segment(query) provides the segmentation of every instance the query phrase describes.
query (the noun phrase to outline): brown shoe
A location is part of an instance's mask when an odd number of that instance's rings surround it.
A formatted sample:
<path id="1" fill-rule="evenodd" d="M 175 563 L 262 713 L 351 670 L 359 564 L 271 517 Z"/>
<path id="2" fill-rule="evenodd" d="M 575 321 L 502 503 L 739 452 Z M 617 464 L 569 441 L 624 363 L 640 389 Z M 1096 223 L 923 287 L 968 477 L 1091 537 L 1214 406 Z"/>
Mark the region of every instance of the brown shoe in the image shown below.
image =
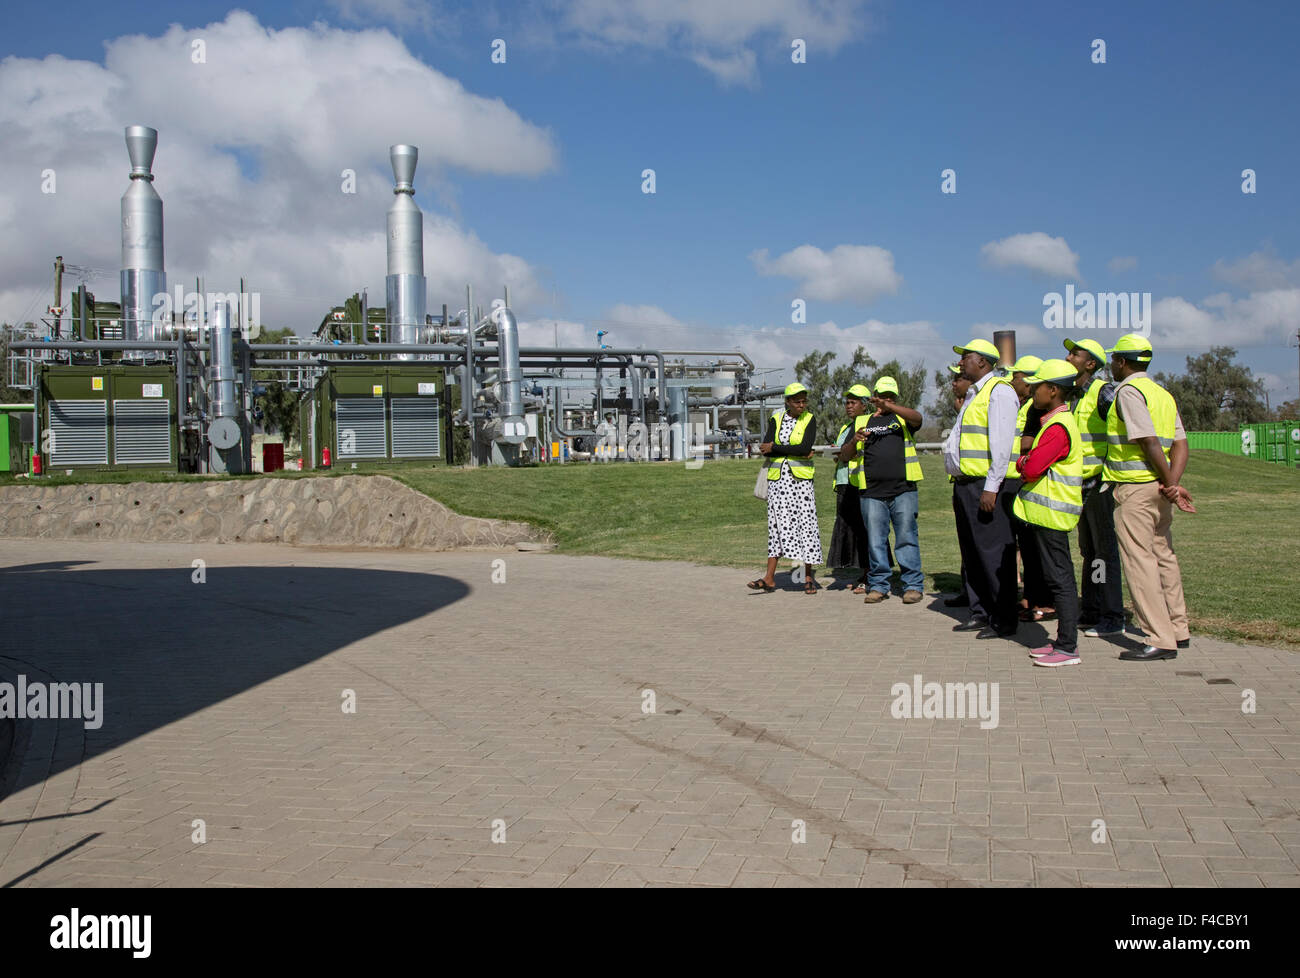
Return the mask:
<path id="1" fill-rule="evenodd" d="M 912 604 L 920 602 L 922 600 L 923 596 L 922 592 L 915 590 L 906 590 L 903 596 L 902 600 L 904 604 Z"/>
<path id="2" fill-rule="evenodd" d="M 871 590 L 864 596 L 864 603 L 869 604 L 879 603 L 886 599 L 887 596 L 885 594 L 875 590 Z"/>

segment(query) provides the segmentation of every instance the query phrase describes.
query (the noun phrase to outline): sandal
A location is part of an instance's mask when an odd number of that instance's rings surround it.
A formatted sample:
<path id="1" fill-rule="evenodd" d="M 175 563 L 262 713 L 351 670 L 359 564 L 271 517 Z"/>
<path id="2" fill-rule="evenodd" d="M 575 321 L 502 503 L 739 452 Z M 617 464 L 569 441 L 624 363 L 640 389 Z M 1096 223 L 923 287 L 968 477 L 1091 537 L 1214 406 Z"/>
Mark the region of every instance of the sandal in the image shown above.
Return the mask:
<path id="1" fill-rule="evenodd" d="M 775 591 L 775 586 L 767 584 L 765 580 L 760 578 L 747 583 L 748 589 L 766 592 L 771 592 Z"/>
<path id="2" fill-rule="evenodd" d="M 865 582 L 857 582 L 852 589 L 852 593 L 856 595 L 865 595 L 867 590 L 867 586 Z"/>
<path id="3" fill-rule="evenodd" d="M 1022 622 L 1038 622 L 1054 618 L 1056 613 L 1054 609 L 1049 609 L 1036 608 L 1032 609 L 1022 609 L 1019 617 Z"/>
<path id="4" fill-rule="evenodd" d="M 804 593 L 809 595 L 816 594 L 820 587 L 811 579 L 806 579 L 803 589 Z"/>

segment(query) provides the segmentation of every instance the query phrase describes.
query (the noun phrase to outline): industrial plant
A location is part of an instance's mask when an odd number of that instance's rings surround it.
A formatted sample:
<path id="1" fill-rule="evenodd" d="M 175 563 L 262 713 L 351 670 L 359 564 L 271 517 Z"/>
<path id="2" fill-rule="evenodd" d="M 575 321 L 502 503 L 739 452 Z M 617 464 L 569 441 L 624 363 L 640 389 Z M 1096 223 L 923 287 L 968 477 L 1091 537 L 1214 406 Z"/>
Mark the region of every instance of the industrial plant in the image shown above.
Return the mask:
<path id="1" fill-rule="evenodd" d="M 522 347 L 508 288 L 485 308 L 475 302 L 474 284 L 430 314 L 423 250 L 423 215 L 413 196 L 418 147 L 395 144 L 389 152 L 395 183 L 387 218 L 387 273 L 384 308 L 370 308 L 366 291 L 350 302 L 321 301 L 328 310 L 312 336 L 258 344 L 257 308 L 242 280 L 237 291 L 167 290 L 163 201 L 153 183 L 158 131 L 135 124 L 124 131 L 131 170 L 121 205 L 121 261 L 119 302 L 100 301 L 82 283 L 63 307 L 62 257 L 56 261 L 55 299 L 42 323 L 15 328 L 7 351 L 7 383 L 32 395 L 28 423 L 14 429 L 10 468 L 28 468 L 32 474 L 79 469 L 147 469 L 186 473 L 239 474 L 278 468 L 282 460 L 254 459 L 255 399 L 270 378 L 293 392 L 298 401 L 302 469 L 375 464 L 511 465 L 584 461 L 666 461 L 746 455 L 781 390 L 754 387 L 755 364 L 743 352 L 608 347 Z"/>

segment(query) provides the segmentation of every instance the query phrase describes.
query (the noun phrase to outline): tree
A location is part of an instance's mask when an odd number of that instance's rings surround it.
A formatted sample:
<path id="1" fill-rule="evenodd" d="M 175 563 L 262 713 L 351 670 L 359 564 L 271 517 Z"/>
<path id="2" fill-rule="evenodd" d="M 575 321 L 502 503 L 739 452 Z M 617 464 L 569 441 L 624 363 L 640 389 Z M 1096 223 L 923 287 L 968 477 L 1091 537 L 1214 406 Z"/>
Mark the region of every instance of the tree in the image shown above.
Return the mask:
<path id="1" fill-rule="evenodd" d="M 1254 378 L 1250 368 L 1234 362 L 1237 351 L 1229 347 L 1212 347 L 1210 351 L 1195 358 L 1186 357 L 1186 373 L 1182 375 L 1155 374 L 1153 379 L 1166 388 L 1176 401 L 1186 430 L 1230 431 L 1237 430 L 1239 425 L 1267 421 L 1270 416 L 1264 402 L 1265 391 L 1263 382 Z"/>
<path id="2" fill-rule="evenodd" d="M 1274 420 L 1279 421 L 1291 421 L 1300 419 L 1300 399 L 1293 399 L 1278 406 L 1274 411 Z"/>
<path id="3" fill-rule="evenodd" d="M 269 434 L 279 431 L 287 442 L 298 438 L 298 394 L 277 379 L 281 372 L 271 369 L 253 371 L 253 379 L 266 391 L 254 398 L 254 408 L 261 411 L 263 428 Z M 290 328 L 268 330 L 264 328 L 258 338 L 259 343 L 282 343 L 295 332 Z"/>
<path id="4" fill-rule="evenodd" d="M 808 388 L 808 409 L 817 417 L 820 440 L 831 442 L 847 419 L 843 405 L 843 392 L 856 383 L 869 383 L 875 375 L 876 361 L 868 355 L 862 346 L 857 346 L 849 364 L 831 367 L 836 358 L 835 352 L 814 350 L 795 365 L 795 377 Z"/>

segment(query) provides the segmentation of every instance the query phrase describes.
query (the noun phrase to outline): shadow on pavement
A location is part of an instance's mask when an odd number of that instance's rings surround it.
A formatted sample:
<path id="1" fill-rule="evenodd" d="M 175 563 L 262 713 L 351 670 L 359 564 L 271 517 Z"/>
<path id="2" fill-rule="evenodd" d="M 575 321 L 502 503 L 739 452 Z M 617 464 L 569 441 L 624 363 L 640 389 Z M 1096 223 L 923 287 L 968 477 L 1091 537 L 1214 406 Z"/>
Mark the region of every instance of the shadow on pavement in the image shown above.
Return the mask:
<path id="1" fill-rule="evenodd" d="M 196 584 L 190 567 L 147 569 L 70 569 L 86 561 L 42 563 L 0 569 L 0 657 L 4 657 L 2 681 L 13 684 L 25 670 L 32 682 L 104 683 L 102 727 L 84 730 L 84 757 L 96 756 L 300 667 L 341 648 L 446 607 L 470 593 L 466 582 L 440 575 L 348 568 L 287 566 L 207 566 L 205 582 Z M 13 793 L 84 760 L 57 750 L 51 767 L 21 763 L 32 725 L 56 723 L 49 719 L 20 719 L 10 759 L 0 758 L 0 784 Z"/>

